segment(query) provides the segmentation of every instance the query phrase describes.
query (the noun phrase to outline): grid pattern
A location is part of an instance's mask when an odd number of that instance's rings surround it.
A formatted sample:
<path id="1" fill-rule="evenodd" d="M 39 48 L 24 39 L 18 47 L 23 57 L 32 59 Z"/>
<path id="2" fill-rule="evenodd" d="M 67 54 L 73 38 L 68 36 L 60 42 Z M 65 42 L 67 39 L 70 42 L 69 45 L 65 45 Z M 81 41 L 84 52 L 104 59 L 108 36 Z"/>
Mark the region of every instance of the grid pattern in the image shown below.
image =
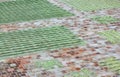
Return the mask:
<path id="1" fill-rule="evenodd" d="M 58 17 L 70 16 L 74 15 L 70 13 L 50 3 L 46 0 L 15 0 L 17 1 L 12 1 L 4 2 L 0 3 L 0 23 L 4 23 L 17 22 L 27 21 L 36 20 L 49 18 Z"/>
<path id="2" fill-rule="evenodd" d="M 5 77 L 3 76 L 10 77 L 27 77 L 25 72 L 21 71 L 20 70 L 17 66 L 18 65 L 14 66 L 11 67 L 10 63 L 6 63 L 0 62 L 0 77 Z M 13 69 L 16 71 L 10 70 L 9 70 L 6 68 Z"/>
<path id="3" fill-rule="evenodd" d="M 78 10 L 85 11 L 89 11 L 102 9 L 107 8 L 119 8 L 120 6 L 120 1 L 118 0 L 60 0 L 71 6 Z"/>
<path id="4" fill-rule="evenodd" d="M 24 31 L 20 31 L 5 33 L 1 33 L 0 36 L 0 57 L 13 56 L 20 54 L 29 53 L 37 51 L 48 50 L 52 50 L 66 47 L 75 46 L 81 45 L 85 43 L 84 42 L 75 36 L 70 30 L 63 26 L 53 26 L 55 27 L 42 28 L 36 29 L 32 30 L 34 29 Z"/>
<path id="5" fill-rule="evenodd" d="M 116 57 L 109 57 L 111 58 L 106 58 L 106 59 L 100 62 L 101 67 L 102 66 L 105 66 L 109 68 L 110 70 L 119 74 L 120 74 L 120 61 L 116 59 L 114 58 Z"/>
<path id="6" fill-rule="evenodd" d="M 73 72 L 72 72 L 64 76 L 65 77 L 92 77 L 96 75 L 91 71 L 87 69 L 83 68 L 83 70 L 82 68 L 80 72 L 75 72 L 77 71 Z"/>
<path id="7" fill-rule="evenodd" d="M 55 66 L 62 67 L 62 63 L 58 62 L 60 61 L 54 59 L 50 60 L 38 61 L 35 62 L 35 66 L 38 68 L 43 68 L 47 70 L 55 68 L 53 67 Z"/>
<path id="8" fill-rule="evenodd" d="M 99 34 L 104 37 L 109 41 L 114 44 L 116 43 L 120 43 L 120 33 L 114 30 L 109 30 L 101 32 Z"/>
<path id="9" fill-rule="evenodd" d="M 107 24 L 116 22 L 120 21 L 120 20 L 110 16 L 96 16 L 91 19 L 95 21 L 96 21 L 102 24 Z"/>

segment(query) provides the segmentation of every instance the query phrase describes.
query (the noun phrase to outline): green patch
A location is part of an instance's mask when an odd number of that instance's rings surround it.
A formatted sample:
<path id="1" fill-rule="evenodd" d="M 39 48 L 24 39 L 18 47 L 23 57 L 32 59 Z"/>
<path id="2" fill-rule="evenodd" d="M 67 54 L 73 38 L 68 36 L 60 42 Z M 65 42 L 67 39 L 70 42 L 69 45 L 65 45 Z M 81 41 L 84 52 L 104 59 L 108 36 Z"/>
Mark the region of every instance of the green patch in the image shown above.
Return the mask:
<path id="1" fill-rule="evenodd" d="M 59 0 L 69 5 L 78 10 L 83 11 L 90 11 L 103 9 L 114 8 L 119 8 L 120 6 L 120 1 L 118 0 Z"/>
<path id="2" fill-rule="evenodd" d="M 29 21 L 33 20 L 46 19 L 56 17 L 61 17 L 70 16 L 74 15 L 70 13 L 50 3 L 46 0 L 15 0 L 17 1 L 12 1 L 4 2 L 0 3 L 0 23 L 5 23 L 16 22 Z"/>
<path id="3" fill-rule="evenodd" d="M 15 56 L 21 54 L 30 53 L 38 51 L 49 50 L 53 50 L 67 47 L 71 47 L 81 45 L 85 44 L 84 43 L 84 41 L 83 41 L 73 34 L 70 30 L 63 26 L 53 26 L 55 27 L 51 27 L 43 28 L 33 29 L 22 31 L 17 31 L 6 33 L 1 33 L 0 36 L 0 58 L 3 57 Z"/>
<path id="4" fill-rule="evenodd" d="M 103 24 L 113 23 L 118 21 L 120 20 L 113 17 L 109 16 L 96 16 L 91 19 L 95 21 L 96 21 L 102 24 Z"/>
<path id="5" fill-rule="evenodd" d="M 101 32 L 99 34 L 104 37 L 109 41 L 114 44 L 119 43 L 120 43 L 120 33 L 114 30 L 109 30 Z"/>
<path id="6" fill-rule="evenodd" d="M 60 67 L 62 67 L 62 62 L 61 64 L 58 60 L 52 59 L 54 60 L 50 60 L 38 61 L 35 62 L 35 67 L 39 68 L 43 68 L 47 70 L 52 69 L 54 69 L 55 66 Z"/>
<path id="7" fill-rule="evenodd" d="M 96 75 L 91 71 L 87 69 L 81 69 L 81 71 L 77 72 L 77 71 L 66 74 L 64 77 L 91 77 L 92 75 L 92 77 Z"/>
<path id="8" fill-rule="evenodd" d="M 100 65 L 104 67 L 108 67 L 110 70 L 119 74 L 120 74 L 120 61 L 116 59 L 114 58 L 116 57 L 109 57 L 111 58 L 107 58 L 101 61 L 100 64 Z"/>

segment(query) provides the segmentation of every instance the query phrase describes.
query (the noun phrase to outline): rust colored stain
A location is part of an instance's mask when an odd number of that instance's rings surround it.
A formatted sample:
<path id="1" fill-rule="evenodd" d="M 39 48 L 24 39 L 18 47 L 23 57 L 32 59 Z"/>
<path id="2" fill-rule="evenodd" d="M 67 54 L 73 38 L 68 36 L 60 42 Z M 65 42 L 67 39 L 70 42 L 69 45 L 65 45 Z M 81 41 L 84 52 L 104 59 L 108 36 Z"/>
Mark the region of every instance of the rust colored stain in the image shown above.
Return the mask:
<path id="1" fill-rule="evenodd" d="M 29 57 L 25 57 L 14 59 L 9 59 L 8 58 L 7 63 L 11 64 L 14 63 L 18 66 L 17 67 L 23 71 L 26 69 L 24 66 L 25 65 L 31 62 L 29 60 L 31 59 L 30 55 Z"/>

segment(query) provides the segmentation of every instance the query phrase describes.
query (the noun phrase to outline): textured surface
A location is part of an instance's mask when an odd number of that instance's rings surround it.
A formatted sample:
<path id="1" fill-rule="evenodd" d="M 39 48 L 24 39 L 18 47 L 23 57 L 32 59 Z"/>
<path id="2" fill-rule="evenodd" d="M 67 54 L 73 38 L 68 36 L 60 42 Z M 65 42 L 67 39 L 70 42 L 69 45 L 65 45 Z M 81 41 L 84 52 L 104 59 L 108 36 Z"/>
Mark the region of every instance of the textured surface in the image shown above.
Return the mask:
<path id="1" fill-rule="evenodd" d="M 104 37 L 110 42 L 115 44 L 116 43 L 120 43 L 120 33 L 114 30 L 110 30 L 106 31 L 100 32 L 100 35 Z"/>
<path id="2" fill-rule="evenodd" d="M 118 74 L 120 74 L 120 60 L 115 59 L 114 57 L 109 57 L 111 58 L 107 58 L 101 61 L 100 64 L 100 65 L 104 67 L 108 67 L 111 71 L 116 72 Z"/>
<path id="3" fill-rule="evenodd" d="M 27 21 L 36 20 L 49 18 L 58 17 L 71 16 L 72 14 L 54 5 L 50 3 L 46 0 L 18 0 L 14 1 L 4 2 L 0 3 L 0 23 L 4 23 L 17 22 Z"/>
<path id="4" fill-rule="evenodd" d="M 0 77 L 63 77 L 67 75 L 68 77 L 73 76 L 81 77 L 80 73 L 81 74 L 85 74 L 82 76 L 84 76 L 88 75 L 86 74 L 92 72 L 92 73 L 91 77 L 120 77 L 120 75 L 117 71 L 113 71 L 115 70 L 119 70 L 120 68 L 117 67 L 120 60 L 120 44 L 113 44 L 111 43 L 102 36 L 101 36 L 97 33 L 110 30 L 114 30 L 118 32 L 120 32 L 120 21 L 114 22 L 114 23 L 109 22 L 106 24 L 102 24 L 95 21 L 97 20 L 93 20 L 89 17 L 98 16 L 110 16 L 114 18 L 120 18 L 120 8 L 116 9 L 117 8 L 111 9 L 106 9 L 89 12 L 84 11 L 84 12 L 79 11 L 63 3 L 58 0 L 47 0 L 50 1 L 50 2 L 75 14 L 75 16 L 62 18 L 54 18 L 46 20 L 41 20 L 25 22 L 14 23 L 6 24 L 1 24 L 0 27 L 0 32 L 9 32 L 19 30 L 27 30 L 33 28 L 39 28 L 58 25 L 62 25 L 67 27 L 70 31 L 74 32 L 74 34 L 80 38 L 82 37 L 86 42 L 88 44 L 72 47 L 62 48 L 54 50 L 47 50 L 43 52 L 39 52 L 35 51 L 37 53 L 25 54 L 6 59 L 4 59 L 0 57 Z M 110 58 L 108 57 L 115 57 L 116 61 L 110 61 L 104 62 L 105 66 L 101 65 L 101 60 L 103 61 L 107 59 L 105 58 Z M 54 59 L 58 61 L 60 61 L 56 63 L 58 63 L 62 65 L 62 67 L 57 64 L 53 61 Z M 81 73 L 82 69 L 87 69 L 87 73 L 86 71 Z M 112 69 L 107 66 L 114 67 L 116 68 L 112 68 L 113 70 L 110 70 Z M 46 65 L 41 65 L 41 64 L 45 64 Z M 88 0 L 89 3 L 90 0 Z M 47 69 L 44 68 L 48 67 L 47 68 Z"/>
<path id="5" fill-rule="evenodd" d="M 120 21 L 120 20 L 110 16 L 96 16 L 91 19 L 95 21 L 96 21 L 102 24 L 107 24 L 116 22 Z"/>
<path id="6" fill-rule="evenodd" d="M 78 71 L 76 72 L 72 72 L 64 76 L 65 77 L 91 77 L 95 76 L 93 72 L 87 69 L 83 69 L 85 68 L 81 69 L 78 73 Z"/>
<path id="7" fill-rule="evenodd" d="M 85 11 L 89 11 L 102 9 L 107 8 L 119 8 L 120 6 L 120 1 L 118 0 L 60 0 L 71 6 L 77 9 L 78 10 Z"/>
<path id="8" fill-rule="evenodd" d="M 17 55 L 20 54 L 28 53 L 38 51 L 46 50 L 57 49 L 66 47 L 79 45 L 83 43 L 80 39 L 79 39 L 71 32 L 66 28 L 62 26 L 58 26 L 54 27 L 46 28 L 31 30 L 23 31 L 19 31 L 7 33 L 1 33 L 0 36 L 1 37 L 0 40 L 0 57 L 11 56 Z"/>
<path id="9" fill-rule="evenodd" d="M 56 65 L 58 67 L 62 67 L 62 63 L 61 63 L 57 60 L 51 59 L 53 60 L 47 60 L 39 61 L 35 61 L 35 67 L 40 68 L 47 69 L 45 70 L 53 69 Z"/>

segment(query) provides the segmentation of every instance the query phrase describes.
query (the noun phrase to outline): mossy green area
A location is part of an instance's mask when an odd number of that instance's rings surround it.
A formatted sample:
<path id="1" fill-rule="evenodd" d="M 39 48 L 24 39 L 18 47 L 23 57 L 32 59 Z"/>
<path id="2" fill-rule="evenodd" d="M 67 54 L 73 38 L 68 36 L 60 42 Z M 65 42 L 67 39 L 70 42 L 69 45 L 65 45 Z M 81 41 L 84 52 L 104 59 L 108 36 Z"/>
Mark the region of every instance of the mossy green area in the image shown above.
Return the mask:
<path id="1" fill-rule="evenodd" d="M 3 23 L 18 22 L 29 21 L 34 20 L 45 19 L 57 17 L 63 17 L 70 16 L 74 15 L 64 10 L 63 9 L 56 6 L 46 0 L 15 0 L 17 1 L 12 1 L 4 2 L 0 3 L 0 24 Z"/>
<path id="2" fill-rule="evenodd" d="M 105 59 L 100 62 L 100 66 L 107 67 L 112 71 L 118 74 L 120 74 L 120 60 L 118 60 L 114 57 L 110 57 Z"/>
<path id="3" fill-rule="evenodd" d="M 87 69 L 83 68 L 79 71 L 77 71 L 71 72 L 65 75 L 64 77 L 90 77 L 94 76 L 95 77 L 95 73 Z"/>
<path id="4" fill-rule="evenodd" d="M 120 21 L 120 19 L 115 18 L 110 16 L 93 16 L 95 17 L 91 18 L 92 20 L 96 21 L 101 24 L 107 24 L 111 23 L 118 22 Z"/>
<path id="5" fill-rule="evenodd" d="M 46 50 L 54 50 L 62 48 L 71 47 L 82 45 L 84 44 L 84 41 L 80 39 L 70 31 L 70 30 L 63 26 L 52 26 L 54 27 L 49 27 L 43 28 L 33 29 L 22 31 L 17 31 L 6 33 L 0 33 L 0 58 L 5 57 L 14 56 L 22 54 L 29 53 L 29 54 L 34 52 Z"/>
<path id="6" fill-rule="evenodd" d="M 115 8 L 119 8 L 120 6 L 120 1 L 118 0 L 59 0 L 69 5 L 78 10 L 83 11 L 90 11 L 104 9 Z"/>
<path id="7" fill-rule="evenodd" d="M 119 44 L 120 42 L 120 32 L 113 30 L 109 30 L 105 31 L 98 33 L 105 38 L 110 42 L 114 44 Z"/>
<path id="8" fill-rule="evenodd" d="M 54 59 L 51 59 L 53 60 L 49 60 L 37 61 L 35 63 L 35 67 L 40 68 L 44 68 L 45 70 L 54 69 L 55 66 L 60 67 L 64 66 L 62 64 L 62 62 L 61 64 L 58 60 Z"/>

